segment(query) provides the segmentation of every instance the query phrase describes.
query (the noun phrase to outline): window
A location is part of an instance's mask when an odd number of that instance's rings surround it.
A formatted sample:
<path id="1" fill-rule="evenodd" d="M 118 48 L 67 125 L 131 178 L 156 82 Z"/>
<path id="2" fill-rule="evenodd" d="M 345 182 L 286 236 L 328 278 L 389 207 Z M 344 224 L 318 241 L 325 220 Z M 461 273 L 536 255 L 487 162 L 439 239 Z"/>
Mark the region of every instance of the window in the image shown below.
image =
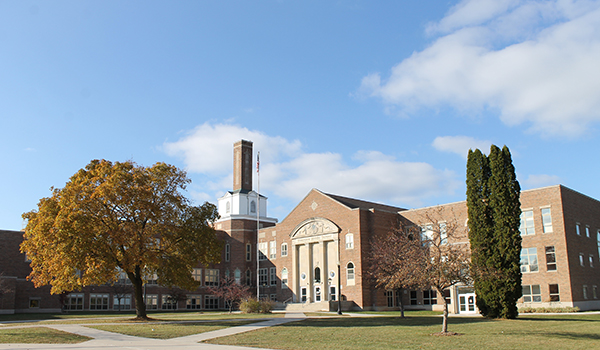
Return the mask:
<path id="1" fill-rule="evenodd" d="M 269 258 L 271 259 L 275 259 L 276 257 L 276 241 L 272 241 L 270 242 L 269 243 Z"/>
<path id="2" fill-rule="evenodd" d="M 218 298 L 212 295 L 205 295 L 204 301 L 205 303 L 204 308 L 207 309 L 217 309 L 219 308 L 218 303 Z"/>
<path id="3" fill-rule="evenodd" d="M 288 287 L 288 272 L 287 268 L 284 267 L 282 270 L 281 275 L 282 285 L 282 289 L 287 289 Z"/>
<path id="4" fill-rule="evenodd" d="M 598 286 L 594 285 L 592 287 L 592 295 L 593 299 L 598 299 L 597 287 Z"/>
<path id="5" fill-rule="evenodd" d="M 275 302 L 277 302 L 277 294 L 270 294 L 269 296 L 269 300 Z"/>
<path id="6" fill-rule="evenodd" d="M 152 285 L 156 285 L 158 284 L 157 279 L 158 281 L 158 277 L 156 273 L 153 274 L 148 276 L 147 279 L 147 283 L 145 284 Z"/>
<path id="7" fill-rule="evenodd" d="M 534 272 L 538 272 L 537 252 L 537 248 L 523 248 L 521 252 L 521 262 L 520 260 L 521 268 L 522 273 Z"/>
<path id="8" fill-rule="evenodd" d="M 193 268 L 192 274 L 193 280 L 201 282 L 202 280 L 202 269 L 198 268 Z"/>
<path id="9" fill-rule="evenodd" d="M 598 230 L 597 235 L 598 253 L 600 257 L 600 230 Z"/>
<path id="10" fill-rule="evenodd" d="M 588 292 L 587 285 L 583 285 L 583 297 L 584 299 L 588 299 Z"/>
<path id="11" fill-rule="evenodd" d="M 256 203 L 255 201 L 251 201 L 250 206 L 250 212 L 252 213 L 256 213 Z"/>
<path id="12" fill-rule="evenodd" d="M 252 286 L 252 274 L 250 269 L 247 269 L 246 272 L 246 285 L 250 286 L 251 284 Z"/>
<path id="13" fill-rule="evenodd" d="M 549 284 L 549 289 L 550 301 L 552 302 L 556 302 L 560 301 L 559 288 L 558 284 Z"/>
<path id="14" fill-rule="evenodd" d="M 427 242 L 433 240 L 433 226 L 431 225 L 426 225 L 421 227 L 421 240 L 425 242 Z"/>
<path id="15" fill-rule="evenodd" d="M 90 310 L 108 310 L 109 302 L 109 294 L 90 294 Z"/>
<path id="16" fill-rule="evenodd" d="M 268 274 L 268 269 L 266 268 L 260 268 L 259 271 L 259 281 L 260 285 L 265 286 L 266 286 L 268 281 L 268 277 L 267 272 Z"/>
<path id="17" fill-rule="evenodd" d="M 118 269 L 117 284 L 123 285 L 126 284 L 131 284 L 131 282 L 128 277 L 126 272 L 119 268 Z"/>
<path id="18" fill-rule="evenodd" d="M 265 242 L 261 242 L 263 243 L 259 243 L 259 260 L 262 261 L 268 259 L 266 258 L 267 250 L 267 243 Z"/>
<path id="19" fill-rule="evenodd" d="M 551 209 L 549 208 L 543 208 L 541 209 L 543 228 L 543 232 L 545 233 L 549 233 L 553 232 L 552 220 L 551 215 Z"/>
<path id="20" fill-rule="evenodd" d="M 541 290 L 539 285 L 524 285 L 522 286 L 523 296 L 523 302 L 541 302 Z"/>
<path id="21" fill-rule="evenodd" d="M 424 290 L 423 293 L 423 304 L 426 305 L 436 305 L 437 303 L 437 295 L 436 291 L 432 290 Z"/>
<path id="22" fill-rule="evenodd" d="M 286 257 L 288 254 L 288 247 L 287 243 L 282 243 L 281 248 L 281 255 L 282 257 Z"/>
<path id="23" fill-rule="evenodd" d="M 231 252 L 230 248 L 230 244 L 228 242 L 225 246 L 225 261 L 228 262 L 230 261 L 230 252 Z"/>
<path id="24" fill-rule="evenodd" d="M 593 265 L 593 255 L 589 255 L 589 267 L 593 267 L 591 268 L 595 267 Z"/>
<path id="25" fill-rule="evenodd" d="M 40 304 L 41 298 L 30 298 L 29 301 L 29 308 L 32 309 L 36 309 L 40 307 Z"/>
<path id="26" fill-rule="evenodd" d="M 448 242 L 447 235 L 447 224 L 444 222 L 440 223 L 439 222 L 440 236 L 440 244 L 443 245 L 447 244 Z"/>
<path id="27" fill-rule="evenodd" d="M 576 233 L 577 235 L 581 235 L 580 227 L 580 223 L 576 223 Z"/>
<path id="28" fill-rule="evenodd" d="M 394 307 L 394 292 L 391 290 L 389 290 L 385 292 L 385 294 L 387 301 L 387 307 Z"/>
<path id="29" fill-rule="evenodd" d="M 78 294 L 70 293 L 72 294 L 68 294 L 65 300 L 64 306 L 66 310 L 83 310 L 83 299 L 84 295 L 82 294 L 76 293 Z"/>
<path id="30" fill-rule="evenodd" d="M 161 308 L 164 310 L 176 310 L 177 308 L 177 300 L 172 296 L 167 294 L 163 294 L 165 295 L 162 295 L 162 299 Z"/>
<path id="31" fill-rule="evenodd" d="M 227 202 L 226 205 L 226 213 L 229 214 L 231 210 L 231 207 L 230 202 Z"/>
<path id="32" fill-rule="evenodd" d="M 355 277 L 355 273 L 354 264 L 351 262 L 350 261 L 347 265 L 347 283 L 353 285 L 354 283 Z"/>
<path id="33" fill-rule="evenodd" d="M 521 235 L 525 236 L 526 235 L 534 235 L 535 233 L 535 229 L 534 222 L 533 213 L 532 209 L 527 211 L 523 211 L 521 214 L 521 222 L 520 229 Z"/>
<path id="34" fill-rule="evenodd" d="M 202 297 L 199 295 L 189 295 L 187 296 L 186 305 L 186 309 L 201 309 L 201 303 Z"/>
<path id="35" fill-rule="evenodd" d="M 252 244 L 248 243 L 246 245 L 246 261 L 251 261 L 252 259 L 252 250 L 251 245 Z"/>
<path id="36" fill-rule="evenodd" d="M 131 309 L 131 294 L 116 294 L 118 295 L 113 295 L 113 309 L 116 310 L 127 310 Z M 147 303 L 146 308 L 150 308 Z"/>
<path id="37" fill-rule="evenodd" d="M 158 309 L 158 295 L 154 294 L 147 294 L 145 297 L 145 299 L 146 309 L 150 310 L 154 309 Z"/>
<path id="38" fill-rule="evenodd" d="M 345 244 L 346 249 L 352 249 L 354 248 L 354 244 L 353 235 L 352 233 L 347 233 L 345 237 L 346 246 Z"/>
<path id="39" fill-rule="evenodd" d="M 321 271 L 320 267 L 316 267 L 314 270 L 314 282 L 317 283 L 321 283 Z"/>
<path id="40" fill-rule="evenodd" d="M 237 267 L 234 271 L 234 279 L 236 284 L 241 284 L 241 272 Z"/>
<path id="41" fill-rule="evenodd" d="M 556 263 L 555 249 L 554 246 L 546 246 L 545 249 L 546 257 L 547 271 L 556 271 L 557 268 Z"/>
<path id="42" fill-rule="evenodd" d="M 217 269 L 206 269 L 205 276 L 205 286 L 218 286 L 219 284 L 219 270 Z"/>
<path id="43" fill-rule="evenodd" d="M 276 267 L 270 267 L 270 271 L 269 269 L 270 275 L 270 285 L 275 285 L 277 284 Z"/>
<path id="44" fill-rule="evenodd" d="M 586 230 L 586 237 L 590 238 L 590 231 L 589 226 L 586 225 L 585 232 Z"/>
<path id="45" fill-rule="evenodd" d="M 444 298 L 447 304 L 450 305 L 451 303 L 451 293 L 449 289 L 445 290 L 444 291 Z"/>
<path id="46" fill-rule="evenodd" d="M 580 266 L 582 267 L 586 266 L 584 264 L 584 255 L 585 254 L 581 253 L 580 252 L 579 257 Z"/>
<path id="47" fill-rule="evenodd" d="M 410 305 L 418 305 L 417 295 L 417 291 L 412 290 L 411 292 L 410 290 Z"/>

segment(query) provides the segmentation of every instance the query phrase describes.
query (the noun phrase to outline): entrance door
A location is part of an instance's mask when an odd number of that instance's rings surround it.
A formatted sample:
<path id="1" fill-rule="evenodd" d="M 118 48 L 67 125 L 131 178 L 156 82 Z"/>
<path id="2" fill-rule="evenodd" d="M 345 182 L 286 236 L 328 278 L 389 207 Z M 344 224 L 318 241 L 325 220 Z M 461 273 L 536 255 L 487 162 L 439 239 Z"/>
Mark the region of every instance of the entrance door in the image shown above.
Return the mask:
<path id="1" fill-rule="evenodd" d="M 475 293 L 468 293 L 464 294 L 460 294 L 459 297 L 459 313 L 463 314 L 468 313 L 474 313 L 476 312 L 475 307 Z"/>
<path id="2" fill-rule="evenodd" d="M 320 302 L 322 297 L 321 296 L 321 286 L 315 286 L 315 302 Z"/>
<path id="3" fill-rule="evenodd" d="M 329 300 L 332 301 L 336 301 L 337 295 L 336 286 L 330 286 L 329 289 Z"/>

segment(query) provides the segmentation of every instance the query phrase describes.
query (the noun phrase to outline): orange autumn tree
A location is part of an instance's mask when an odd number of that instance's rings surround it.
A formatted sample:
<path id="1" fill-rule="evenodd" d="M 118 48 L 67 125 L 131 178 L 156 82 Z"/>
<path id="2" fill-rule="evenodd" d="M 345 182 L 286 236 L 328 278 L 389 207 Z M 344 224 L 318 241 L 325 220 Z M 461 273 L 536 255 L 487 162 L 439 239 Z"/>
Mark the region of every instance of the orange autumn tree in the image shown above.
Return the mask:
<path id="1" fill-rule="evenodd" d="M 52 195 L 39 201 L 37 210 L 22 214 L 27 223 L 21 249 L 31 260 L 32 273 L 28 276 L 35 286 L 51 285 L 51 293 L 56 294 L 80 289 L 85 286 L 114 283 L 121 271 L 126 273 L 134 288 L 137 318 L 147 319 L 143 293 L 144 277 L 157 274 L 159 284 L 170 287 L 177 286 L 190 290 L 197 288 L 198 282 L 192 278 L 192 270 L 198 263 L 205 264 L 218 261 L 220 257 L 220 245 L 212 224 L 218 217 L 216 207 L 209 203 L 194 207 L 182 193 L 190 181 L 185 172 L 171 165 L 159 162 L 150 167 L 139 166 L 132 162 L 112 162 L 104 160 L 93 160 L 90 164 L 73 175 L 62 189 L 52 188 Z"/>

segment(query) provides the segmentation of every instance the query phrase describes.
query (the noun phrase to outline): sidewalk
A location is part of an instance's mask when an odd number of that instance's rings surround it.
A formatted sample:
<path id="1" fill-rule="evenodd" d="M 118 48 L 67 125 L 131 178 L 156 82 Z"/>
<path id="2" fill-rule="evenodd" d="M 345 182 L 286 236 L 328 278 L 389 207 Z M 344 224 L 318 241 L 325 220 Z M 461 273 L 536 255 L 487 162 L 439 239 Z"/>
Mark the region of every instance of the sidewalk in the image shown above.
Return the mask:
<path id="1" fill-rule="evenodd" d="M 0 349 L 21 349 L 44 350 L 48 349 L 93 350 L 119 349 L 124 348 L 135 350 L 155 350 L 168 348 L 170 350 L 202 349 L 207 350 L 261 350 L 256 348 L 198 343 L 198 342 L 255 330 L 301 320 L 305 318 L 304 313 L 286 313 L 285 318 L 276 318 L 242 326 L 233 327 L 166 340 L 145 338 L 126 335 L 99 330 L 79 325 L 58 324 L 54 325 L 48 324 L 32 326 L 25 326 L 3 327 L 3 329 L 33 327 L 46 327 L 93 338 L 94 339 L 76 344 L 0 344 Z"/>

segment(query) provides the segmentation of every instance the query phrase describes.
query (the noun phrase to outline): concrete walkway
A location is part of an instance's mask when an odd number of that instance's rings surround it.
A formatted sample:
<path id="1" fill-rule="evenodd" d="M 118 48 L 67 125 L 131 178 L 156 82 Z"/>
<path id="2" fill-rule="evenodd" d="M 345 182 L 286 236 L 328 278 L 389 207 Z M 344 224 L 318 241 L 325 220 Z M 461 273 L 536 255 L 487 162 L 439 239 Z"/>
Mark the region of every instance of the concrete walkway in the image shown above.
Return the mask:
<path id="1" fill-rule="evenodd" d="M 276 318 L 241 326 L 233 327 L 166 340 L 137 337 L 104 331 L 86 327 L 82 325 L 56 324 L 58 325 L 47 324 L 31 326 L 16 326 L 2 327 L 1 329 L 36 327 L 46 327 L 93 338 L 94 339 L 76 344 L 0 344 L 0 349 L 28 349 L 37 350 L 54 349 L 87 350 L 125 349 L 138 350 L 156 350 L 160 349 L 179 350 L 195 349 L 210 350 L 255 350 L 259 349 L 235 346 L 219 345 L 199 343 L 206 340 L 255 330 L 301 320 L 306 317 L 302 312 L 286 313 L 285 318 Z"/>

